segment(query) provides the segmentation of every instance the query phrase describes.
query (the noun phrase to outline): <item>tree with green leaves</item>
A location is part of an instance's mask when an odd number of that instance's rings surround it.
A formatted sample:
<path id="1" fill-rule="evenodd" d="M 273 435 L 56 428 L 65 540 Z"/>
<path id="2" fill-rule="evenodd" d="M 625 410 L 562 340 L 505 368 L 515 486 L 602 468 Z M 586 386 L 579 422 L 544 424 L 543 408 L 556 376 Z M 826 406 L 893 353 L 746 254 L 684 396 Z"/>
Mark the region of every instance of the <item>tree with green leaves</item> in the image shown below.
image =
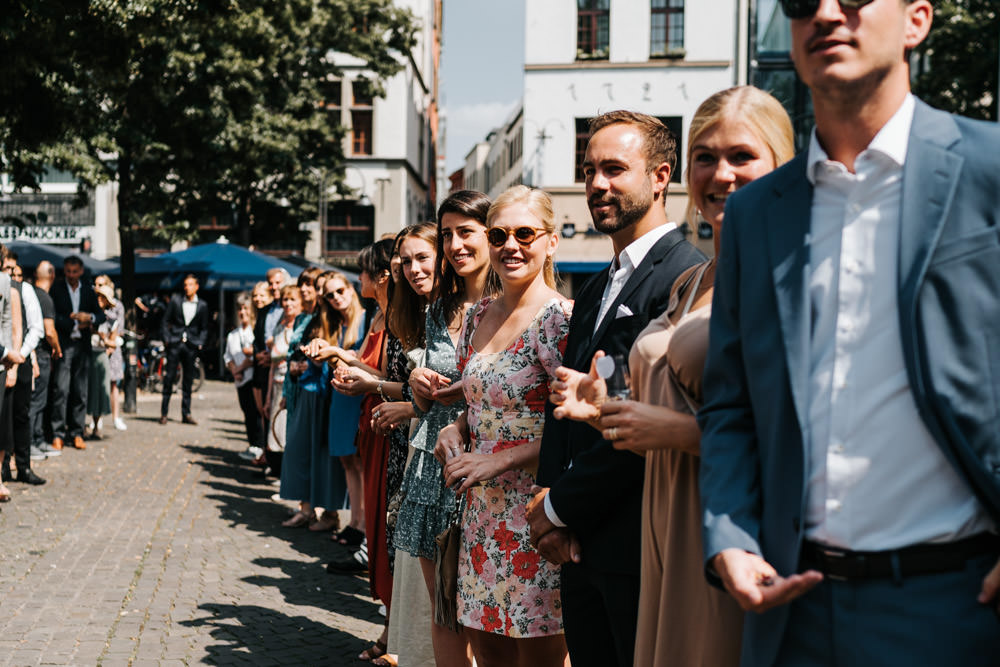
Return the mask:
<path id="1" fill-rule="evenodd" d="M 931 105 L 955 113 L 972 118 L 994 120 L 998 119 L 998 71 L 1000 67 L 1000 5 L 994 0 L 935 0 L 933 26 L 928 37 L 915 54 L 915 72 L 914 92 Z"/>
<path id="2" fill-rule="evenodd" d="M 347 55 L 364 66 L 377 93 L 383 80 L 401 70 L 415 39 L 413 15 L 386 0 L 49 0 L 18 3 L 0 19 L 0 51 L 11 78 L 0 78 L 0 156 L 16 187 L 34 187 L 46 165 L 70 171 L 86 186 L 111 181 L 116 182 L 124 296 L 132 324 L 134 253 L 136 233 L 153 233 L 167 239 L 191 238 L 197 222 L 213 216 L 233 215 L 239 229 L 248 229 L 251 218 L 277 221 L 281 233 L 296 233 L 295 222 L 315 215 L 319 177 L 335 184 L 343 164 L 342 139 L 344 131 L 322 106 L 323 84 L 340 75 L 337 61 Z"/>

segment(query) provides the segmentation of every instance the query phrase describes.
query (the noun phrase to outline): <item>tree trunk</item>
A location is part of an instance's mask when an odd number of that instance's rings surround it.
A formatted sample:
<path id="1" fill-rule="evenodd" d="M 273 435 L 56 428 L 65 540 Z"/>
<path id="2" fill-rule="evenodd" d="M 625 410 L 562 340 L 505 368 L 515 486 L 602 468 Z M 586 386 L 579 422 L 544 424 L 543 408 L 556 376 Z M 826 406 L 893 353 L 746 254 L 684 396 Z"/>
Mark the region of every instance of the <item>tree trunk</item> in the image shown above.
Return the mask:
<path id="1" fill-rule="evenodd" d="M 117 172 L 119 188 L 117 197 L 118 207 L 120 245 L 121 249 L 120 260 L 122 297 L 125 314 L 125 346 L 123 352 L 125 368 L 123 412 L 132 414 L 137 411 L 136 399 L 137 381 L 137 361 L 138 347 L 135 333 L 137 329 L 135 306 L 136 293 L 135 284 L 135 256 L 134 213 L 132 201 L 133 187 L 131 176 L 131 155 L 124 146 L 119 155 Z"/>
<path id="2" fill-rule="evenodd" d="M 239 245 L 246 247 L 251 246 L 251 210 L 250 197 L 246 195 L 240 195 L 237 200 L 235 222 L 237 226 L 234 236 L 234 241 Z"/>

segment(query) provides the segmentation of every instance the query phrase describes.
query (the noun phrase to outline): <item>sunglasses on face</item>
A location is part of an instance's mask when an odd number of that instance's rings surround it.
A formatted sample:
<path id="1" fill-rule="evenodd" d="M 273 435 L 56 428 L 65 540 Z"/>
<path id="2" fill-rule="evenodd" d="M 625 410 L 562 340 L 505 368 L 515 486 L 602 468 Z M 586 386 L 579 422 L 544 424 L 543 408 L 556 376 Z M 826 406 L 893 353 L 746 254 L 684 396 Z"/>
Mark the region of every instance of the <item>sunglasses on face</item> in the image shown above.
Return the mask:
<path id="1" fill-rule="evenodd" d="M 814 15 L 820 4 L 821 0 L 780 0 L 781 7 L 785 15 L 790 19 L 799 19 L 808 18 Z M 841 8 L 846 9 L 858 9 L 874 1 L 875 0 L 838 0 Z"/>
<path id="2" fill-rule="evenodd" d="M 496 248 L 500 248 L 505 245 L 509 236 L 513 235 L 515 240 L 521 247 L 526 248 L 530 246 L 537 237 L 548 233 L 543 229 L 539 229 L 528 226 L 522 226 L 511 230 L 503 227 L 493 227 L 487 230 L 487 240 L 490 245 Z"/>

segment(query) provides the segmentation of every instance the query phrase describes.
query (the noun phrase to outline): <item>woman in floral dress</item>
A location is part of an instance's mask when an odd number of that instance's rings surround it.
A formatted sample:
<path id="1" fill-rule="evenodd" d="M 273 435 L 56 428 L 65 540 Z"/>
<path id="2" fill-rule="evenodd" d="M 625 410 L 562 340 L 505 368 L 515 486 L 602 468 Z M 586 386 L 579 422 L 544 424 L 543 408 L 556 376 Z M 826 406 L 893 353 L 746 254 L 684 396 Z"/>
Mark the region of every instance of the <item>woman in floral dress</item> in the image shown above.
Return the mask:
<path id="1" fill-rule="evenodd" d="M 441 430 L 434 454 L 443 461 L 446 484 L 467 495 L 458 572 L 458 620 L 466 629 L 479 666 L 537 666 L 569 664 L 563 635 L 558 566 L 545 561 L 530 544 L 524 507 L 538 489 L 535 480 L 546 402 L 553 373 L 561 365 L 572 305 L 554 289 L 553 256 L 558 245 L 550 199 L 543 192 L 517 185 L 501 195 L 488 211 L 487 222 L 491 265 L 501 280 L 501 295 L 484 299 L 470 310 L 457 349 L 467 410 L 457 421 Z M 471 452 L 462 452 L 465 441 L 471 442 Z"/>
<path id="2" fill-rule="evenodd" d="M 447 260 L 437 262 L 435 300 L 428 310 L 425 323 L 426 353 L 423 365 L 410 372 L 408 387 L 419 418 L 410 441 L 414 453 L 405 473 L 402 491 L 403 498 L 396 529 L 396 547 L 418 558 L 432 613 L 434 601 L 434 560 L 437 550 L 435 537 L 448 527 L 455 507 L 455 492 L 445 485 L 440 462 L 432 454 L 440 429 L 453 421 L 466 409 L 456 358 L 456 346 L 468 309 L 495 291 L 496 279 L 490 268 L 489 249 L 486 239 L 486 217 L 491 201 L 484 193 L 466 190 L 452 193 L 438 209 L 437 256 Z M 471 664 L 470 646 L 463 632 L 457 633 L 431 622 L 430 632 L 437 667 L 466 667 Z"/>

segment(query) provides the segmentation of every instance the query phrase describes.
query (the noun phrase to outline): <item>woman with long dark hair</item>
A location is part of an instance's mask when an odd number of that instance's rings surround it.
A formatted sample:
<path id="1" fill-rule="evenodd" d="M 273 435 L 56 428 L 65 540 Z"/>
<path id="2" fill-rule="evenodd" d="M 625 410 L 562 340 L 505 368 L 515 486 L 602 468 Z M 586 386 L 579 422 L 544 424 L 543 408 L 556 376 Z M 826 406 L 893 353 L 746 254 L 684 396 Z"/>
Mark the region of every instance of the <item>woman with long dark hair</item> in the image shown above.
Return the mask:
<path id="1" fill-rule="evenodd" d="M 405 474 L 402 492 L 403 499 L 396 528 L 396 547 L 418 558 L 433 611 L 434 593 L 434 560 L 437 549 L 434 538 L 446 528 L 455 507 L 455 493 L 444 484 L 441 465 L 432 454 L 438 431 L 458 417 L 466 409 L 456 358 L 456 344 L 466 312 L 471 306 L 495 291 L 496 281 L 489 264 L 489 246 L 486 239 L 486 217 L 491 201 L 483 193 L 466 190 L 454 193 L 443 202 L 438 211 L 436 299 L 427 312 L 425 325 L 426 353 L 423 366 L 415 369 L 409 376 L 409 389 L 420 418 L 410 442 L 414 452 Z M 438 667 L 471 665 L 468 639 L 432 622 L 430 634 Z"/>

